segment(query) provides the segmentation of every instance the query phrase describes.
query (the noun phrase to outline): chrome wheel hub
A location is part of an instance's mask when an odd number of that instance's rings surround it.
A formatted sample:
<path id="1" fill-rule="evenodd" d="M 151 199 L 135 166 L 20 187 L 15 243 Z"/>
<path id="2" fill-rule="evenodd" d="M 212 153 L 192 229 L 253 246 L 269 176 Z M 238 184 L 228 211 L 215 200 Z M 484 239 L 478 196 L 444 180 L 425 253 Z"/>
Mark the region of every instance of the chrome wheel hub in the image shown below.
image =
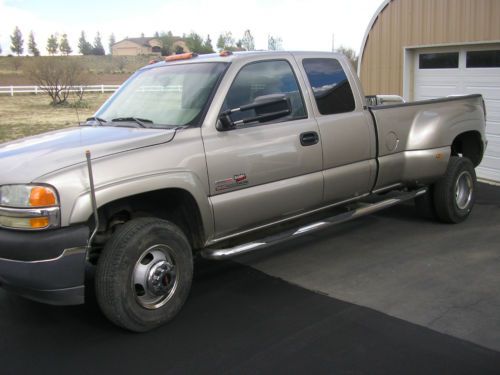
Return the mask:
<path id="1" fill-rule="evenodd" d="M 455 202 L 458 208 L 462 210 L 467 208 L 472 200 L 473 188 L 473 181 L 472 177 L 468 171 L 463 171 L 457 179 L 455 186 Z"/>
<path id="2" fill-rule="evenodd" d="M 172 249 L 165 245 L 154 245 L 146 250 L 135 264 L 132 276 L 132 289 L 139 304 L 146 309 L 157 309 L 164 305 L 173 295 L 177 287 L 177 269 Z"/>

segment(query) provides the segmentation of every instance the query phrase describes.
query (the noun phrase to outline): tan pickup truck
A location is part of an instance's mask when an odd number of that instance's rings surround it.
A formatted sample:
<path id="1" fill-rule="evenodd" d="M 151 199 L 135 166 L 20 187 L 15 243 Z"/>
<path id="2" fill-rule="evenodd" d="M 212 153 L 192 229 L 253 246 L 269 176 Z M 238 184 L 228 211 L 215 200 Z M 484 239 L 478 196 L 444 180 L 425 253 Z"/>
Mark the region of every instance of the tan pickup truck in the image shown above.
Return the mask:
<path id="1" fill-rule="evenodd" d="M 466 220 L 474 204 L 476 178 L 474 168 L 480 163 L 485 147 L 485 107 L 480 94 L 419 102 L 369 106 L 356 75 L 345 56 L 330 53 L 250 52 L 199 56 L 189 54 L 174 56 L 139 70 L 82 126 L 14 141 L 0 145 L 0 284 L 6 289 L 35 300 L 55 304 L 83 304 L 86 267 L 96 267 L 95 282 L 96 299 L 105 315 L 115 324 L 133 331 L 146 331 L 169 321 L 181 308 L 189 293 L 193 272 L 193 257 L 224 259 L 254 251 L 412 199 L 420 212 L 451 224 Z"/>

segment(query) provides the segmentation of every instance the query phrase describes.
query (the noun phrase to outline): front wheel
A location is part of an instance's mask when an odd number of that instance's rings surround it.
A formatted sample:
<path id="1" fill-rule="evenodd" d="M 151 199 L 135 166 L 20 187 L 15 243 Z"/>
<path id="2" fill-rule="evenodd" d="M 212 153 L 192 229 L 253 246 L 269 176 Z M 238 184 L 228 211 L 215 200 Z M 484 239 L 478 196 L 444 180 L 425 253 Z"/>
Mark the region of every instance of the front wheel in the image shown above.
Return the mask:
<path id="1" fill-rule="evenodd" d="M 477 180 L 473 164 L 468 158 L 452 156 L 445 174 L 434 186 L 433 197 L 436 216 L 442 221 L 448 223 L 458 223 L 464 221 L 469 215 L 475 202 Z"/>
<path id="2" fill-rule="evenodd" d="M 157 327 L 171 320 L 181 309 L 190 291 L 193 273 L 192 253 L 188 240 L 180 229 L 170 222 L 154 218 L 138 218 L 128 222 L 118 229 L 106 245 L 98 262 L 95 281 L 97 301 L 105 316 L 114 323 L 119 326 L 135 332 L 144 332 Z"/>

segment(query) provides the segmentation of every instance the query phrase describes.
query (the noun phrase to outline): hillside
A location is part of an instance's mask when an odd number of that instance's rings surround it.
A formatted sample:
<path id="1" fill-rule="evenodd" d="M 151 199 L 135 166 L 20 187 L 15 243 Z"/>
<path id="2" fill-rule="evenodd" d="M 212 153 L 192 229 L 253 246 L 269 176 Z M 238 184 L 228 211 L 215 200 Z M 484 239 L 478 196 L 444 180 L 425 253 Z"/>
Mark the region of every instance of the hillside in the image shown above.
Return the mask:
<path id="1" fill-rule="evenodd" d="M 76 59 L 82 64 L 89 73 L 89 84 L 120 84 L 126 80 L 134 71 L 148 63 L 151 58 L 150 56 L 114 56 L 109 55 L 105 56 L 54 56 L 53 59 Z M 6 56 L 0 56 L 0 86 L 17 85 L 31 85 L 33 84 L 23 70 L 23 66 L 29 61 L 37 58 L 33 57 L 23 56 L 18 57 Z"/>

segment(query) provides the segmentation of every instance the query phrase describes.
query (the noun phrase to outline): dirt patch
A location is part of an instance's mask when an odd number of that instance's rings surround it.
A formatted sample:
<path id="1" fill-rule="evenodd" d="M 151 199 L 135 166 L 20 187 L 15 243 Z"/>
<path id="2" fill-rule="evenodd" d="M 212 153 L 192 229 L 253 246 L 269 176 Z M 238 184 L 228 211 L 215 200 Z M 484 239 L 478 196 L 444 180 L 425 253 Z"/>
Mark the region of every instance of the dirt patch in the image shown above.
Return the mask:
<path id="1" fill-rule="evenodd" d="M 94 114 L 95 112 L 111 94 L 89 94 L 83 97 L 89 108 L 81 108 L 77 110 L 70 107 L 53 107 L 50 103 L 50 98 L 45 95 L 19 95 L 12 97 L 4 95 L 0 96 L 0 143 L 32 135 L 43 133 L 49 131 L 78 125 L 79 121 L 83 121 Z M 74 102 L 75 98 L 71 96 L 70 101 Z"/>

